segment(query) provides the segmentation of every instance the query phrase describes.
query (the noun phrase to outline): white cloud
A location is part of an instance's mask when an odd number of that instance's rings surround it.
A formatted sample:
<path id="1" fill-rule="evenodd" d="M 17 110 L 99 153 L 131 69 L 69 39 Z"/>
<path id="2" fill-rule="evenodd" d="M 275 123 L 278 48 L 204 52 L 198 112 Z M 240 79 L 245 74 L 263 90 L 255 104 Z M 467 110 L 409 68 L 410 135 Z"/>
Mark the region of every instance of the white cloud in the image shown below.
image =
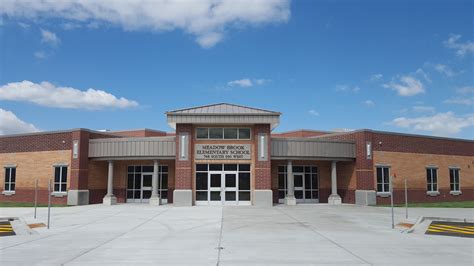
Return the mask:
<path id="1" fill-rule="evenodd" d="M 383 79 L 383 74 L 372 74 L 369 79 L 369 81 L 374 82 L 379 81 Z"/>
<path id="2" fill-rule="evenodd" d="M 352 92 L 356 93 L 360 91 L 360 87 L 358 86 L 339 85 L 337 85 L 335 89 L 338 92 Z"/>
<path id="3" fill-rule="evenodd" d="M 46 57 L 46 55 L 44 51 L 38 51 L 33 54 L 36 58 L 41 59 L 47 58 Z"/>
<path id="4" fill-rule="evenodd" d="M 55 46 L 59 45 L 61 41 L 60 40 L 55 33 L 52 32 L 47 30 L 41 29 L 41 42 L 44 43 L 54 46 Z"/>
<path id="5" fill-rule="evenodd" d="M 460 35 L 455 34 L 451 34 L 448 40 L 444 41 L 444 45 L 448 48 L 455 50 L 457 55 L 460 57 L 464 57 L 465 55 L 470 53 L 474 53 L 474 42 L 470 41 L 467 41 L 463 43 L 459 41 L 462 36 Z"/>
<path id="6" fill-rule="evenodd" d="M 368 100 L 364 101 L 364 104 L 368 107 L 374 107 L 375 105 L 375 103 L 371 100 Z"/>
<path id="7" fill-rule="evenodd" d="M 18 118 L 13 112 L 0 108 L 0 135 L 12 134 L 23 133 L 36 132 L 40 130 L 33 125 L 34 124 L 27 123 Z"/>
<path id="8" fill-rule="evenodd" d="M 443 74 L 448 77 L 452 77 L 458 74 L 448 66 L 447 65 L 439 64 L 434 64 L 433 66 L 436 71 L 442 74 Z"/>
<path id="9" fill-rule="evenodd" d="M 319 116 L 319 112 L 316 111 L 312 109 L 308 111 L 309 114 L 313 116 Z"/>
<path id="10" fill-rule="evenodd" d="M 252 81 L 250 79 L 246 78 L 243 79 L 230 81 L 226 84 L 228 84 L 228 86 L 233 86 L 248 87 L 252 87 L 254 85 Z"/>
<path id="11" fill-rule="evenodd" d="M 412 109 L 414 112 L 423 113 L 435 113 L 436 110 L 435 107 L 429 106 L 413 106 Z"/>
<path id="12" fill-rule="evenodd" d="M 26 23 L 22 22 L 18 22 L 18 24 L 21 28 L 25 29 L 29 29 L 30 27 L 30 25 Z"/>
<path id="13" fill-rule="evenodd" d="M 100 25 L 109 24 L 118 26 L 128 31 L 145 30 L 162 32 L 179 29 L 195 36 L 198 43 L 203 47 L 207 48 L 213 46 L 224 38 L 224 34 L 230 27 L 257 26 L 264 24 L 287 22 L 290 17 L 290 0 L 202 0 L 198 1 L 166 0 L 155 1 L 143 0 L 129 0 L 125 1 L 115 0 L 106 1 L 48 0 L 39 1 L 23 0 L 3 0 L 0 13 L 8 16 L 28 19 L 61 18 L 69 22 L 80 23 L 84 25 Z"/>
<path id="14" fill-rule="evenodd" d="M 468 98 L 458 97 L 454 97 L 449 99 L 448 99 L 444 101 L 444 103 L 453 104 L 463 105 L 470 106 L 474 106 L 474 97 Z"/>
<path id="15" fill-rule="evenodd" d="M 474 94 L 474 86 L 466 86 L 464 87 L 463 87 L 457 90 L 457 93 L 462 94 Z"/>
<path id="16" fill-rule="evenodd" d="M 84 91 L 69 87 L 59 87 L 47 82 L 35 83 L 24 80 L 26 81 L 9 83 L 0 87 L 0 100 L 20 101 L 36 103 L 36 104 L 44 106 L 60 108 L 85 109 L 94 110 L 108 108 L 126 108 L 139 106 L 137 102 L 122 97 L 119 98 L 102 90 L 98 90 L 90 88 Z"/>
<path id="17" fill-rule="evenodd" d="M 470 127 L 474 125 L 474 114 L 469 114 L 462 116 L 457 116 L 452 112 L 447 112 L 445 113 L 438 113 L 431 116 L 424 116 L 413 118 L 402 117 L 396 118 L 389 123 L 398 127 L 410 129 L 416 131 L 425 131 L 430 132 L 435 135 L 448 136 L 458 134 L 462 129 Z"/>
<path id="18" fill-rule="evenodd" d="M 227 85 L 231 87 L 237 86 L 242 87 L 251 87 L 259 85 L 263 85 L 268 83 L 272 81 L 269 79 L 256 79 L 242 78 L 244 79 L 234 80 L 227 82 Z"/>
<path id="19" fill-rule="evenodd" d="M 425 89 L 423 83 L 419 80 L 413 77 L 414 76 L 404 75 L 399 78 L 397 82 L 392 81 L 392 82 L 383 85 L 383 87 L 392 89 L 393 90 L 397 91 L 397 93 L 401 96 L 413 96 L 425 92 Z"/>

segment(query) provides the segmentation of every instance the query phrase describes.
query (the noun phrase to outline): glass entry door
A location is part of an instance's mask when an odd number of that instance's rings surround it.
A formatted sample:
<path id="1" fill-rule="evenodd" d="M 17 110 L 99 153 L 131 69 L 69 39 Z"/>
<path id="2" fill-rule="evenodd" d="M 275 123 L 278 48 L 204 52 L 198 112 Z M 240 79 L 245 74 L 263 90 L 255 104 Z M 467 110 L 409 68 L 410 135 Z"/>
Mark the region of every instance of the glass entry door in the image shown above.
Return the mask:
<path id="1" fill-rule="evenodd" d="M 222 203 L 222 172 L 209 172 L 209 194 L 210 192 L 209 199 L 210 199 L 209 204 L 212 205 L 221 205 Z"/>
<path id="2" fill-rule="evenodd" d="M 297 202 L 303 202 L 304 198 L 304 187 L 305 189 L 303 178 L 303 174 L 294 174 L 294 195 L 296 199 Z"/>
<path id="3" fill-rule="evenodd" d="M 153 174 L 151 173 L 142 173 L 142 179 L 141 192 L 141 196 L 140 198 L 142 203 L 148 203 L 152 193 L 152 180 Z"/>
<path id="4" fill-rule="evenodd" d="M 209 172 L 209 181 L 210 205 L 237 205 L 237 172 Z"/>

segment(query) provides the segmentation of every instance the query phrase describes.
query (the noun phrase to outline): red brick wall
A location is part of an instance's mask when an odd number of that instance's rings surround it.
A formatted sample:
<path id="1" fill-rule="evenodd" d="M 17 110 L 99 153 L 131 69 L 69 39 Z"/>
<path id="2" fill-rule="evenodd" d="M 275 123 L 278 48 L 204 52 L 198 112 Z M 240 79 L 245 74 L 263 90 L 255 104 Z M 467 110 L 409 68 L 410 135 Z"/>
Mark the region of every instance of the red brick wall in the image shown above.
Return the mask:
<path id="1" fill-rule="evenodd" d="M 194 151 L 193 153 L 194 147 L 193 142 L 194 138 L 192 126 L 191 124 L 176 124 L 176 144 L 175 179 L 175 189 L 192 189 L 193 171 L 192 172 L 193 166 L 193 157 Z M 180 143 L 179 134 L 183 132 L 188 133 L 188 141 L 189 139 L 188 148 L 188 159 L 185 161 L 179 159 L 180 147 Z"/>
<path id="2" fill-rule="evenodd" d="M 34 195 L 35 191 L 34 188 L 16 188 L 15 194 L 11 196 L 6 196 L 0 193 L 0 202 L 21 202 L 34 203 Z M 48 204 L 48 189 L 38 189 L 38 204 Z M 57 197 L 51 196 L 51 204 L 58 204 L 67 205 L 67 196 L 61 197 Z"/>
<path id="3" fill-rule="evenodd" d="M 162 131 L 149 130 L 145 129 L 141 129 L 141 130 L 120 131 L 109 133 L 111 134 L 123 137 L 147 137 L 162 136 L 166 136 L 167 134 L 166 132 Z"/>
<path id="4" fill-rule="evenodd" d="M 304 130 L 296 130 L 298 131 L 293 131 L 277 133 L 273 133 L 272 136 L 273 137 L 282 137 L 286 138 L 301 137 L 308 137 L 319 136 L 328 134 L 330 133 L 322 131 Z"/>
<path id="5" fill-rule="evenodd" d="M 272 186 L 271 171 L 271 139 L 270 134 L 271 130 L 269 124 L 259 124 L 254 126 L 254 129 L 255 151 L 254 163 L 255 167 L 255 189 L 267 190 L 271 190 Z M 266 161 L 258 161 L 258 135 L 263 133 L 267 135 L 267 142 L 268 146 L 266 147 L 268 156 Z"/>
<path id="6" fill-rule="evenodd" d="M 28 152 L 37 151 L 45 151 L 66 150 L 70 150 L 72 146 L 71 132 L 62 132 L 58 133 L 38 134 L 0 137 L 0 153 Z"/>

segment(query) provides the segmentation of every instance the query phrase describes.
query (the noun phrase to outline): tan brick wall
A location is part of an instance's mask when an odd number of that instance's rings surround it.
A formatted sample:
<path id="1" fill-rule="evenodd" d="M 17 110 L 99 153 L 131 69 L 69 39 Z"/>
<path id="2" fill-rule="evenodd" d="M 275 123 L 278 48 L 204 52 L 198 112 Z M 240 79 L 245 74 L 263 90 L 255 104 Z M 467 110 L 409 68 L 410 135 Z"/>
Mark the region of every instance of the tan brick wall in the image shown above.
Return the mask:
<path id="1" fill-rule="evenodd" d="M 431 154 L 407 153 L 396 152 L 374 151 L 374 167 L 378 164 L 386 164 L 391 166 L 390 170 L 391 174 L 396 173 L 397 177 L 393 180 L 394 189 L 400 189 L 404 187 L 404 178 L 407 178 L 408 185 L 409 189 L 421 189 L 426 190 L 426 166 L 434 166 L 438 167 L 438 189 L 450 190 L 449 167 L 455 166 L 460 168 L 460 181 L 461 191 L 464 188 L 474 188 L 474 156 L 468 156 L 443 155 Z M 374 185 L 376 182 L 376 175 L 374 178 Z"/>
<path id="2" fill-rule="evenodd" d="M 20 153 L 0 153 L 0 159 L 1 175 L 0 177 L 2 186 L 1 189 L 3 192 L 4 184 L 4 178 L 5 174 L 4 165 L 16 165 L 16 190 L 27 189 L 33 189 L 35 185 L 35 179 L 38 178 L 38 183 L 40 188 L 47 188 L 48 180 L 54 178 L 54 164 L 63 163 L 68 165 L 68 187 L 69 189 L 70 182 L 71 150 L 59 150 L 55 151 L 26 152 Z"/>

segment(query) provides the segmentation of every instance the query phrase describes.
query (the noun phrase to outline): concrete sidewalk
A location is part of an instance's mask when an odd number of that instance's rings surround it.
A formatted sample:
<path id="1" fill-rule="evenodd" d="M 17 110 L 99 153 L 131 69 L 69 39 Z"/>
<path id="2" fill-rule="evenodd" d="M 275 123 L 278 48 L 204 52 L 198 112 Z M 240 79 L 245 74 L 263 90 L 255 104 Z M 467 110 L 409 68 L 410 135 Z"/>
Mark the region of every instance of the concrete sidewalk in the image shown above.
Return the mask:
<path id="1" fill-rule="evenodd" d="M 191 265 L 250 265 L 277 264 L 282 265 L 351 264 L 387 264 L 474 265 L 474 239 L 401 233 L 391 229 L 390 208 L 362 207 L 352 205 L 330 206 L 322 204 L 317 205 L 279 206 L 271 208 L 239 207 L 191 207 L 153 206 L 137 204 L 123 204 L 114 206 L 93 205 L 52 209 L 51 230 L 44 228 L 33 229 L 38 234 L 6 237 L 0 237 L 0 265 L 158 265 L 174 264 Z M 410 209 L 411 218 L 422 215 L 474 219 L 473 209 L 418 209 Z M 32 208 L 0 208 L 0 216 L 18 216 L 28 223 L 46 222 L 46 208 L 40 208 L 38 219 L 34 221 Z M 404 209 L 396 209 L 396 218 L 404 219 Z"/>

